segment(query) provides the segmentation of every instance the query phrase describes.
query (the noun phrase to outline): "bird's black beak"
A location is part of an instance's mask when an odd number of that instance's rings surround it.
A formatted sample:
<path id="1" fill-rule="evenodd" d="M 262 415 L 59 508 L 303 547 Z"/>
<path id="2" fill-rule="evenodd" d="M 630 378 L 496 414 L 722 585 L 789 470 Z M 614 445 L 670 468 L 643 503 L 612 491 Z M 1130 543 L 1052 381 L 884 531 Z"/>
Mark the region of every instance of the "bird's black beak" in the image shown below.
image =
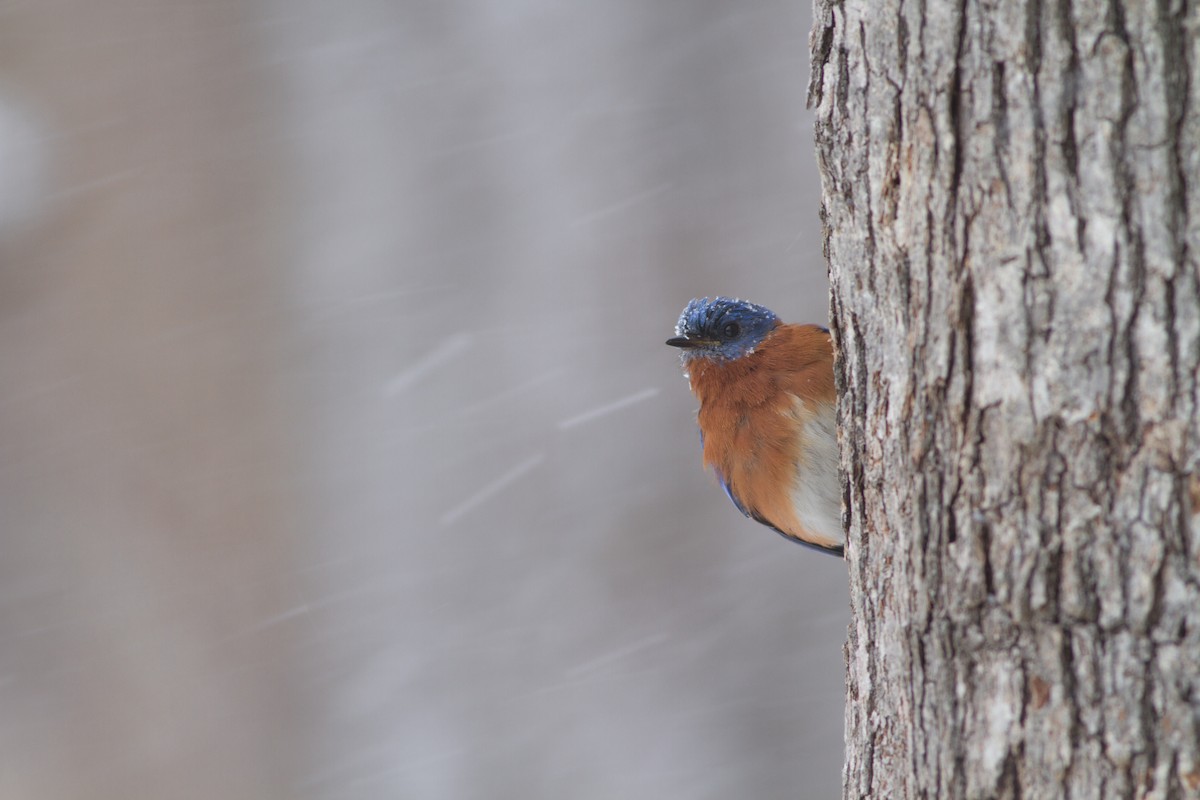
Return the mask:
<path id="1" fill-rule="evenodd" d="M 696 338 L 690 338 L 685 336 L 671 338 L 664 343 L 669 346 L 685 349 L 692 349 L 714 344 L 708 340 Z"/>

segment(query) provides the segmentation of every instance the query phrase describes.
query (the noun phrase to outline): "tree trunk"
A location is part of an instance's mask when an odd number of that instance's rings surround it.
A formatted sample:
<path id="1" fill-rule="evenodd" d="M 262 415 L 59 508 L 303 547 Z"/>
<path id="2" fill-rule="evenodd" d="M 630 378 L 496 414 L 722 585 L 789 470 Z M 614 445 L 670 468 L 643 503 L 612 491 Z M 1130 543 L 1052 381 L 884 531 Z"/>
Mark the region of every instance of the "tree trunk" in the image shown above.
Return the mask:
<path id="1" fill-rule="evenodd" d="M 816 110 L 837 361 L 853 622 L 849 634 L 845 797 L 1196 797 L 1200 789 L 1200 429 L 1197 422 L 1200 319 L 1200 13 L 1195 0 L 1080 0 L 942 3 L 896 0 L 816 1 L 810 103 Z"/>

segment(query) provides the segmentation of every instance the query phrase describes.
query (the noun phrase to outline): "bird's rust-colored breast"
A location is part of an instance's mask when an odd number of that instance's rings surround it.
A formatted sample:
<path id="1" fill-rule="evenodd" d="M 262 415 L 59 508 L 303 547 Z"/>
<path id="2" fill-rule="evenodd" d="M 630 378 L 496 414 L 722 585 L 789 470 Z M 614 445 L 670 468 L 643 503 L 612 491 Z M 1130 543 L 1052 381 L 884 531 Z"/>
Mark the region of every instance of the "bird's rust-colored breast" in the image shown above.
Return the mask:
<path id="1" fill-rule="evenodd" d="M 793 537 L 831 548 L 841 543 L 817 532 L 797 517 L 793 496 L 797 470 L 805 470 L 804 430 L 815 413 L 831 413 L 836 400 L 832 368 L 832 346 L 828 332 L 814 325 L 779 325 L 749 355 L 732 361 L 697 360 L 689 365 L 690 386 L 700 401 L 699 424 L 704 437 L 704 463 L 715 468 L 744 509 Z"/>

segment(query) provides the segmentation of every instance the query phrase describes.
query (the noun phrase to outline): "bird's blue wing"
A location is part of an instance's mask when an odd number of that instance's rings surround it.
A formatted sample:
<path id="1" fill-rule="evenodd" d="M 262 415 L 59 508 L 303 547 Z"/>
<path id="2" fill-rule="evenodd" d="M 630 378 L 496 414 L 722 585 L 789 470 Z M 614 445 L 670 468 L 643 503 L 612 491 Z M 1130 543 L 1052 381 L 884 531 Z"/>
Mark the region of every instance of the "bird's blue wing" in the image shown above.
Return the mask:
<path id="1" fill-rule="evenodd" d="M 728 482 L 720 469 L 714 468 L 714 472 L 721 487 L 734 506 L 746 517 L 753 518 L 751 512 L 746 509 L 733 493 Z M 704 435 L 703 430 L 699 430 L 699 435 L 702 452 L 704 444 Z"/>
<path id="2" fill-rule="evenodd" d="M 729 485 L 720 470 L 715 470 L 716 476 L 722 488 L 729 499 L 740 512 L 747 517 L 753 517 L 751 513 L 737 498 L 733 493 Z"/>

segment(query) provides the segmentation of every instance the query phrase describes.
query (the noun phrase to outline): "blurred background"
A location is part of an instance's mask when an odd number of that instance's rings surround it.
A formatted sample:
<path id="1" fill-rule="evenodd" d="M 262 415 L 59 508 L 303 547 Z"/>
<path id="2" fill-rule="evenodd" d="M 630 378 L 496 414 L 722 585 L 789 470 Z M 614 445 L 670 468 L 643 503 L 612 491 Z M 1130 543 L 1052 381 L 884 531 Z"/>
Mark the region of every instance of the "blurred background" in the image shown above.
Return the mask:
<path id="1" fill-rule="evenodd" d="M 725 293 L 769 304 L 787 321 L 825 321 L 827 302 L 810 121 L 802 106 L 808 74 L 808 3 L 801 0 L 557 3 L 550 0 L 42 0 L 0 3 L 0 798 L 832 798 L 840 788 L 846 583 L 843 563 L 792 545 L 739 515 L 701 468 L 693 399 L 666 339 L 689 297 Z"/>

